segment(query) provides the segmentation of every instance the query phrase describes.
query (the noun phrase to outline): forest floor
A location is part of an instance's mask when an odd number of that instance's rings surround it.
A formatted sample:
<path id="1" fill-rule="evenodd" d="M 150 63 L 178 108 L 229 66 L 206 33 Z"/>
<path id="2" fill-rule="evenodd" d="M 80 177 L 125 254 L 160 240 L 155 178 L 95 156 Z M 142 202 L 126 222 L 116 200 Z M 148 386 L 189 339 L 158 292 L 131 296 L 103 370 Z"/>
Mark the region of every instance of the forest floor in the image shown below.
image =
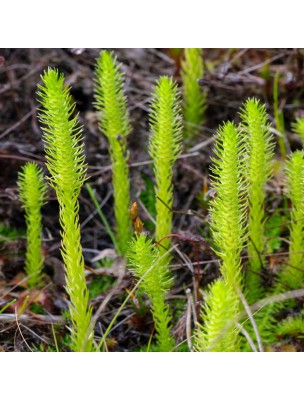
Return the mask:
<path id="1" fill-rule="evenodd" d="M 60 253 L 60 232 L 56 194 L 49 188 L 46 204 L 43 208 L 43 251 L 45 255 L 45 282 L 41 289 L 29 292 L 24 271 L 26 245 L 24 216 L 18 196 L 17 173 L 26 161 L 35 161 L 45 169 L 42 134 L 37 117 L 37 84 L 41 82 L 40 76 L 48 66 L 55 67 L 64 73 L 79 112 L 80 122 L 83 126 L 89 181 L 110 225 L 114 226 L 111 166 L 106 138 L 99 132 L 97 118 L 93 103 L 93 88 L 94 68 L 100 49 L 1 49 L 0 54 L 0 304 L 0 309 L 12 300 L 17 300 L 0 315 L 0 350 L 5 351 L 55 351 L 54 334 L 61 351 L 68 351 L 69 337 L 65 318 L 68 308 L 68 299 L 64 289 L 64 271 Z M 273 105 L 273 85 L 275 73 L 279 72 L 279 104 L 284 116 L 287 151 L 301 148 L 301 140 L 292 132 L 291 125 L 297 116 L 304 116 L 304 52 L 294 49 L 204 49 L 205 74 L 201 81 L 202 90 L 207 92 L 206 122 L 197 137 L 185 144 L 183 153 L 174 166 L 174 209 L 180 212 L 174 214 L 173 230 L 184 237 L 197 239 L 199 244 L 201 285 L 202 290 L 219 275 L 217 258 L 211 249 L 208 213 L 210 158 L 212 154 L 213 136 L 220 123 L 229 120 L 239 121 L 239 109 L 248 97 L 256 96 L 266 104 L 270 120 L 275 129 Z M 163 75 L 173 76 L 180 83 L 180 52 L 176 49 L 114 49 L 125 73 L 127 95 L 132 127 L 128 140 L 131 188 L 131 199 L 138 202 L 140 215 L 145 224 L 145 229 L 154 232 L 148 211 L 153 197 L 153 173 L 147 149 L 149 134 L 148 114 L 152 88 L 156 80 Z M 98 341 L 135 283 L 134 279 L 122 260 L 115 257 L 111 240 L 85 187 L 80 194 L 80 215 L 82 243 L 91 302 L 97 319 L 94 338 Z M 188 328 L 193 329 L 193 317 L 188 307 L 198 274 L 193 248 L 189 242 L 174 238 L 173 243 L 179 245 L 171 266 L 175 280 L 168 299 L 173 315 L 173 330 L 177 343 L 185 342 L 184 351 L 191 347 Z M 107 346 L 109 351 L 138 351 L 146 346 L 153 331 L 153 323 L 146 297 L 138 293 L 124 307 L 108 337 Z M 287 229 L 281 219 L 279 229 L 274 233 L 276 244 L 268 246 L 269 266 L 264 284 L 271 286 L 274 275 L 288 255 Z M 268 217 L 276 216 L 276 210 L 284 209 L 282 174 L 279 170 L 267 188 L 267 203 Z M 271 351 L 303 351 L 303 339 L 286 342 L 278 340 Z M 200 216 L 185 214 L 190 210 L 195 210 Z M 276 146 L 276 157 L 280 161 L 280 150 Z"/>

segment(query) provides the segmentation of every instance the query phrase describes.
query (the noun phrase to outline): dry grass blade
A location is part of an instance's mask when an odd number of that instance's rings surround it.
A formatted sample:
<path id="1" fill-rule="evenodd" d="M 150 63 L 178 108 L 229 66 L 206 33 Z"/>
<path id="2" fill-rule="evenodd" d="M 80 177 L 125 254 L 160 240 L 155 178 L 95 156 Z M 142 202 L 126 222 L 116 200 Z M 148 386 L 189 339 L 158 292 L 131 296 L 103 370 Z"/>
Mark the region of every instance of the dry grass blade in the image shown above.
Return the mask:
<path id="1" fill-rule="evenodd" d="M 238 290 L 238 294 L 243 304 L 254 330 L 258 344 L 259 350 L 261 352 L 263 352 L 263 348 L 260 334 L 259 333 L 257 325 L 254 319 L 253 315 L 249 306 L 243 294 L 239 288 Z M 251 339 L 250 342 L 248 337 L 249 335 L 247 331 L 247 333 L 248 335 L 245 335 L 247 339 L 250 344 L 254 342 Z M 245 331 L 245 329 L 242 329 L 242 331 Z"/>

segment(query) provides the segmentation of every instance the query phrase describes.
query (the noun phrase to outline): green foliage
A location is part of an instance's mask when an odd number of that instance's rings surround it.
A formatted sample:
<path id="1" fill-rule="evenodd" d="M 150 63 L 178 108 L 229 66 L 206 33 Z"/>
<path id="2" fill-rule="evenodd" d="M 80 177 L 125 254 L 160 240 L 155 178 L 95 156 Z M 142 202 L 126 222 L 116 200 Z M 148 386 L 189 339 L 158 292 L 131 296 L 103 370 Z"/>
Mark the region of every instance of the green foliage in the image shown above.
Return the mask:
<path id="1" fill-rule="evenodd" d="M 259 332 L 263 346 L 268 345 L 274 343 L 276 339 L 275 334 L 275 329 L 277 322 L 276 317 L 277 313 L 283 308 L 279 302 L 275 302 L 256 311 L 253 316 Z M 253 338 L 255 335 L 254 330 L 250 321 L 246 319 L 243 324 L 250 337 Z M 241 347 L 241 351 L 251 351 L 247 340 L 243 339 Z M 273 295 L 278 294 L 273 290 L 267 295 Z"/>
<path id="2" fill-rule="evenodd" d="M 159 250 L 147 236 L 143 235 L 136 235 L 131 244 L 128 253 L 129 264 L 134 275 L 141 280 L 139 287 L 147 294 L 151 302 L 152 315 L 155 323 L 158 351 L 167 352 L 173 350 L 175 345 L 174 340 L 170 333 L 170 322 L 171 318 L 169 312 L 169 307 L 165 303 L 166 295 L 172 284 L 172 279 L 168 271 L 167 265 L 160 260 L 160 254 Z"/>
<path id="3" fill-rule="evenodd" d="M 46 343 L 42 342 L 38 345 L 33 344 L 32 347 L 35 352 L 54 352 L 58 351 L 54 348 L 45 344 Z"/>
<path id="4" fill-rule="evenodd" d="M 216 193 L 216 197 L 211 202 L 211 227 L 217 255 L 221 258 L 220 267 L 224 280 L 218 280 L 211 286 L 206 304 L 203 308 L 204 328 L 200 328 L 197 333 L 196 349 L 210 351 L 238 351 L 239 345 L 238 333 L 234 321 L 240 309 L 240 302 L 237 291 L 242 286 L 241 259 L 241 251 L 245 242 L 245 230 L 244 226 L 246 201 L 244 201 L 243 172 L 242 158 L 244 153 L 244 144 L 240 133 L 232 122 L 228 122 L 219 128 L 216 139 L 214 152 L 217 158 L 213 159 L 212 176 L 212 186 Z"/>
<path id="5" fill-rule="evenodd" d="M 183 112 L 185 123 L 185 137 L 188 138 L 194 137 L 200 130 L 205 118 L 206 102 L 206 96 L 199 85 L 198 80 L 202 78 L 204 73 L 203 68 L 202 49 L 198 48 L 186 48 L 185 50 L 184 59 L 181 65 L 182 67 L 181 76 L 183 84 L 183 93 L 184 101 Z"/>
<path id="6" fill-rule="evenodd" d="M 273 146 L 272 137 L 269 131 L 269 125 L 267 121 L 267 116 L 265 108 L 257 99 L 248 99 L 245 104 L 244 108 L 241 112 L 242 123 L 242 130 L 246 136 L 246 169 L 245 174 L 247 181 L 249 208 L 249 234 L 248 251 L 250 267 L 247 276 L 247 287 L 248 291 L 247 300 L 251 303 L 260 298 L 262 287 L 260 283 L 260 272 L 263 265 L 263 259 L 261 255 L 264 252 L 265 246 L 264 232 L 265 228 L 265 214 L 264 210 L 265 194 L 265 184 L 270 179 L 272 172 Z"/>
<path id="7" fill-rule="evenodd" d="M 287 290 L 300 288 L 303 284 L 303 271 L 304 219 L 304 167 L 303 152 L 297 151 L 291 155 L 287 162 L 286 169 L 286 180 L 287 192 L 292 204 L 290 230 L 290 237 L 289 258 L 288 262 L 278 274 L 278 280 L 268 295 L 274 295 L 283 293 Z M 273 343 L 277 340 L 275 335 L 277 323 L 277 316 L 288 306 L 292 306 L 291 300 L 283 302 L 275 302 L 265 307 L 254 315 L 264 345 Z M 256 291 L 261 292 L 261 282 L 257 282 Z M 248 327 L 249 334 L 252 330 Z"/>
<path id="8" fill-rule="evenodd" d="M 304 223 L 304 203 L 303 199 L 304 177 L 304 165 L 303 154 L 300 150 L 292 154 L 287 162 L 286 169 L 286 180 L 287 192 L 292 204 L 291 212 L 290 233 L 289 259 L 287 265 L 283 266 L 277 277 L 277 282 L 267 295 L 277 295 L 286 292 L 286 290 L 297 289 L 303 286 L 303 280 L 304 276 L 303 272 L 303 253 L 304 237 L 303 233 Z M 277 318 L 284 309 L 294 306 L 292 300 L 281 302 L 276 302 L 264 307 L 255 314 L 255 319 L 264 345 L 274 343 L 277 339 L 275 334 L 278 325 Z M 252 329 L 246 327 L 250 334 Z"/>
<path id="9" fill-rule="evenodd" d="M 183 49 L 181 48 L 171 48 L 169 49 L 171 53 L 172 54 L 176 57 L 179 57 L 181 54 Z"/>
<path id="10" fill-rule="evenodd" d="M 44 258 L 42 254 L 42 221 L 41 208 L 45 201 L 46 185 L 44 182 L 42 169 L 38 167 L 36 163 L 28 162 L 22 168 L 18 175 L 18 183 L 20 198 L 22 204 L 25 211 L 25 216 L 27 228 L 27 245 L 25 269 L 28 276 L 28 282 L 31 288 L 37 286 L 41 283 Z"/>
<path id="11" fill-rule="evenodd" d="M 293 131 L 300 136 L 303 142 L 304 142 L 304 118 L 297 117 L 296 122 L 292 124 Z"/>
<path id="12" fill-rule="evenodd" d="M 17 228 L 4 225 L 5 224 L 0 224 L 0 242 L 1 244 L 6 242 L 18 240 L 21 237 L 26 237 L 26 232 L 22 229 Z"/>
<path id="13" fill-rule="evenodd" d="M 18 300 L 14 299 L 10 301 L 9 301 L 1 308 L 0 309 L 0 314 L 1 314 L 8 308 Z"/>
<path id="14" fill-rule="evenodd" d="M 153 97 L 151 104 L 150 119 L 150 127 L 152 135 L 149 144 L 149 153 L 154 162 L 153 166 L 156 183 L 155 187 L 156 203 L 156 232 L 155 234 L 157 242 L 171 233 L 172 227 L 172 216 L 173 196 L 173 187 L 172 183 L 173 171 L 173 165 L 182 150 L 182 123 L 180 97 L 178 94 L 176 83 L 170 77 L 161 77 L 154 88 Z M 133 261 L 133 265 L 142 263 L 142 269 L 138 275 L 139 278 L 153 263 L 157 263 L 151 275 L 151 283 L 144 289 L 149 296 L 152 304 L 152 311 L 155 323 L 157 334 L 157 341 L 160 351 L 171 351 L 174 347 L 174 343 L 173 339 L 170 335 L 169 316 L 169 308 L 165 304 L 165 297 L 171 281 L 168 268 L 170 256 L 166 251 L 170 245 L 170 239 L 168 238 L 162 241 L 158 249 L 152 249 L 152 244 L 146 241 L 144 236 L 139 236 L 133 243 L 133 248 L 138 242 L 138 246 L 134 252 L 139 255 L 137 261 Z M 145 252 L 150 255 L 150 262 L 139 260 L 144 260 Z"/>
<path id="15" fill-rule="evenodd" d="M 94 278 L 88 285 L 89 295 L 89 299 L 91 300 L 98 296 L 100 294 L 104 292 L 108 289 L 110 288 L 114 281 L 113 277 L 107 276 L 100 276 L 102 277 Z"/>
<path id="16" fill-rule="evenodd" d="M 281 282 L 286 284 L 291 289 L 296 289 L 302 286 L 304 282 L 304 255 L 303 251 L 304 247 L 304 163 L 303 152 L 298 150 L 293 153 L 287 162 L 286 167 L 286 178 L 287 194 L 291 202 L 291 212 L 290 217 L 291 221 L 290 226 L 290 235 L 289 260 L 280 277 Z"/>
<path id="17" fill-rule="evenodd" d="M 238 318 L 243 309 L 239 295 L 243 285 L 243 276 L 241 268 L 241 251 L 248 245 L 250 269 L 247 279 L 247 302 L 253 303 L 261 298 L 263 291 L 259 276 L 265 260 L 262 255 L 265 251 L 271 253 L 281 247 L 281 225 L 286 220 L 276 211 L 267 222 L 264 208 L 266 183 L 271 178 L 274 146 L 264 105 L 255 99 L 248 99 L 241 111 L 241 126 L 237 127 L 231 122 L 221 125 L 216 136 L 210 188 L 214 194 L 210 198 L 202 192 L 198 199 L 207 209 L 210 203 L 210 229 L 222 276 L 207 288 L 206 300 L 201 312 L 203 322 L 195 330 L 195 351 L 238 351 L 247 347 L 241 343 Z M 97 61 L 95 81 L 95 105 L 98 112 L 100 130 L 108 139 L 113 169 L 114 209 L 116 221 L 116 235 L 112 232 L 91 187 L 86 186 L 118 254 L 128 256 L 128 263 L 138 282 L 126 298 L 122 295 L 122 303 L 107 328 L 97 348 L 101 349 L 118 316 L 138 288 L 148 296 L 155 325 L 156 343 L 148 343 L 148 351 L 174 351 L 176 347 L 171 331 L 172 318 L 166 299 L 173 280 L 168 267 L 171 258 L 168 251 L 172 226 L 173 186 L 173 165 L 182 151 L 182 105 L 176 83 L 170 77 L 161 77 L 155 85 L 151 103 L 149 153 L 153 161 L 155 187 L 150 179 L 145 179 L 146 188 L 139 196 L 152 216 L 156 215 L 156 245 L 146 235 L 138 234 L 131 241 L 130 192 L 127 147 L 127 138 L 131 130 L 124 88 L 124 78 L 113 52 L 103 51 Z M 64 86 L 64 77 L 50 68 L 42 77 L 43 85 L 38 87 L 42 108 L 39 116 L 43 126 L 47 167 L 50 173 L 49 182 L 56 192 L 59 204 L 62 244 L 61 250 L 66 270 L 66 289 L 71 301 L 69 317 L 73 323 L 67 345 L 75 351 L 93 351 L 93 337 L 92 308 L 88 302 L 113 284 L 114 277 L 93 278 L 87 288 L 84 270 L 84 262 L 80 240 L 79 207 L 78 196 L 85 181 L 86 169 L 82 132 L 70 93 L 70 88 Z M 290 257 L 287 264 L 278 275 L 278 282 L 270 292 L 275 295 L 289 288 L 296 289 L 304 284 L 304 166 L 303 153 L 297 150 L 287 162 L 286 183 L 288 196 L 291 202 Z M 203 75 L 202 49 L 186 49 L 182 69 L 184 104 L 185 136 L 189 138 L 198 131 L 204 120 L 206 97 L 197 82 Z M 283 304 L 278 302 L 264 307 L 254 315 L 264 345 L 276 341 L 275 334 L 301 336 L 304 331 L 303 317 L 290 318 L 275 326 L 282 316 Z M 45 185 L 42 179 L 42 171 L 34 164 L 29 164 L 28 169 L 36 170 L 35 182 L 27 179 L 26 165 L 19 175 L 20 196 L 26 212 L 27 223 L 32 220 L 28 215 L 29 204 L 39 212 L 44 201 Z M 36 256 L 29 255 L 31 263 L 38 265 L 35 286 L 42 269 L 41 244 L 41 214 L 36 229 L 40 236 L 32 234 Z M 274 85 L 274 110 L 277 130 L 284 134 L 284 119 L 278 101 L 278 73 Z M 304 119 L 297 119 L 293 130 L 304 138 Z M 134 310 L 139 316 L 146 312 L 145 305 L 134 301 Z M 281 153 L 286 154 L 284 139 L 279 139 Z M 41 306 L 32 303 L 31 310 L 42 312 Z M 251 337 L 252 327 L 245 320 L 245 326 Z M 34 275 L 25 264 L 30 277 Z M 39 200 L 33 201 L 35 191 Z M 175 309 L 183 309 L 178 302 Z M 22 307 L 27 305 L 28 297 Z"/>
<path id="18" fill-rule="evenodd" d="M 284 120 L 284 115 L 282 111 L 279 107 L 279 74 L 280 73 L 276 72 L 274 80 L 273 93 L 273 101 L 274 113 L 276 128 L 278 132 L 283 135 L 278 137 L 278 141 L 281 154 L 284 157 L 286 157 L 285 131 Z"/>
<path id="19" fill-rule="evenodd" d="M 279 323 L 277 327 L 276 332 L 278 335 L 285 336 L 289 336 L 298 337 L 303 339 L 304 337 L 304 321 L 303 316 L 296 316 L 294 317 L 290 317 L 286 319 Z"/>
<path id="20" fill-rule="evenodd" d="M 117 60 L 113 53 L 106 51 L 102 51 L 97 61 L 95 83 L 95 106 L 99 113 L 100 129 L 103 134 L 107 137 L 110 147 L 110 152 L 113 170 L 114 209 L 116 221 L 117 251 L 124 256 L 126 252 L 131 233 L 131 220 L 129 215 L 130 199 L 130 188 L 128 162 L 126 146 L 127 137 L 131 130 L 127 108 L 127 101 L 123 90 L 124 82 L 123 74 L 120 71 L 120 65 L 117 64 Z"/>
<path id="21" fill-rule="evenodd" d="M 265 235 L 267 239 L 266 248 L 265 250 L 267 254 L 272 254 L 276 250 L 280 249 L 282 245 L 282 239 L 280 236 L 287 222 L 287 220 L 286 216 L 279 213 L 280 212 L 276 212 L 273 214 L 266 220 L 265 225 Z"/>
<path id="22" fill-rule="evenodd" d="M 42 305 L 38 303 L 31 303 L 29 306 L 29 310 L 34 313 L 37 314 L 46 315 L 46 313 Z"/>
<path id="23" fill-rule="evenodd" d="M 234 289 L 221 279 L 218 279 L 210 285 L 207 295 L 206 303 L 202 311 L 202 319 L 204 322 L 204 326 L 200 326 L 196 331 L 195 342 L 195 351 L 231 352 L 239 351 L 238 327 L 237 329 L 234 322 L 239 309 L 239 300 Z"/>
<path id="24" fill-rule="evenodd" d="M 182 123 L 180 97 L 178 93 L 176 84 L 170 77 L 161 77 L 154 88 L 153 98 L 151 103 L 150 120 L 150 127 L 152 135 L 149 143 L 149 153 L 154 162 L 153 166 L 156 182 L 155 193 L 158 198 L 156 200 L 156 242 L 171 233 L 172 225 L 172 211 L 168 208 L 172 208 L 173 202 L 173 187 L 172 183 L 173 171 L 173 165 L 180 154 L 182 149 Z M 165 248 L 169 248 L 170 240 L 169 238 L 162 241 L 161 255 L 165 253 Z"/>
<path id="25" fill-rule="evenodd" d="M 216 197 L 210 202 L 211 220 L 211 227 L 216 248 L 215 251 L 221 259 L 221 269 L 225 282 L 230 286 L 238 287 L 241 283 L 241 261 L 240 254 L 244 245 L 245 237 L 245 230 L 244 225 L 246 217 L 245 211 L 246 203 L 244 200 L 245 190 L 243 179 L 243 173 L 244 169 L 242 161 L 242 157 L 244 154 L 244 142 L 240 133 L 232 122 L 228 122 L 219 128 L 215 144 L 214 152 L 217 158 L 213 158 L 212 175 L 212 187 L 216 193 Z"/>
<path id="26" fill-rule="evenodd" d="M 110 237 L 112 241 L 112 242 L 116 249 L 118 248 L 118 244 L 110 226 L 106 218 L 103 213 L 95 194 L 91 186 L 87 182 L 86 187 L 91 198 L 102 221 L 104 225 L 106 230 Z"/>
<path id="27" fill-rule="evenodd" d="M 74 116 L 75 105 L 70 94 L 70 88 L 64 85 L 64 75 L 59 75 L 58 71 L 49 68 L 42 77 L 43 86 L 39 85 L 39 98 L 43 107 L 40 111 L 39 117 L 44 131 L 43 140 L 45 145 L 46 159 L 46 165 L 51 175 L 49 179 L 50 185 L 55 189 L 59 203 L 60 221 L 62 229 L 62 244 L 61 253 L 65 264 L 66 280 L 66 290 L 70 297 L 71 302 L 70 307 L 72 342 L 71 346 L 74 351 L 91 351 L 93 343 L 93 327 L 91 321 L 92 310 L 89 305 L 89 301 L 84 270 L 84 262 L 80 240 L 79 207 L 78 197 L 82 186 L 85 180 L 86 168 L 84 150 L 82 140 L 82 130 L 78 122 L 78 115 Z"/>

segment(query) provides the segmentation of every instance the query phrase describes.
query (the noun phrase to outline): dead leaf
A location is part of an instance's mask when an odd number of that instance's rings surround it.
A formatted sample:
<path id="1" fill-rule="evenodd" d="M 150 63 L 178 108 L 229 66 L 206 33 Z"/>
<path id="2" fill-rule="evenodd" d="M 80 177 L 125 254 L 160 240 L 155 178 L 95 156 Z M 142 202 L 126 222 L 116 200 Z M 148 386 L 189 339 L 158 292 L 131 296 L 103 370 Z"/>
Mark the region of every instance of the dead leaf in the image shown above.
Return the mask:
<path id="1" fill-rule="evenodd" d="M 91 261 L 93 263 L 105 258 L 115 259 L 118 256 L 115 250 L 110 248 L 108 248 L 103 250 L 94 257 Z"/>
<path id="2" fill-rule="evenodd" d="M 282 346 L 280 350 L 282 351 L 280 352 L 297 352 L 296 348 L 292 345 L 289 344 Z"/>

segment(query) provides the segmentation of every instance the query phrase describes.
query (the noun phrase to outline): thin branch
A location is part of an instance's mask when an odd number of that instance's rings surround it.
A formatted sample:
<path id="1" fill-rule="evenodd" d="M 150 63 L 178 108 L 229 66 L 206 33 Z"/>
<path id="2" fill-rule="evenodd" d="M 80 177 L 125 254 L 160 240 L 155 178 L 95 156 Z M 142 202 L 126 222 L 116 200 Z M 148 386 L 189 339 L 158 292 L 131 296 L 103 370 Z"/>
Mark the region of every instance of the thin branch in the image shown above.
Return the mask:
<path id="1" fill-rule="evenodd" d="M 193 309 L 192 304 L 193 306 L 193 300 L 191 295 L 191 291 L 189 288 L 186 290 L 187 300 L 187 304 L 186 323 L 186 334 L 188 347 L 191 353 L 192 351 L 193 353 L 193 347 L 191 337 L 191 309 Z"/>
<path id="2" fill-rule="evenodd" d="M 263 352 L 263 348 L 261 339 L 256 322 L 255 321 L 253 315 L 247 302 L 243 294 L 239 288 L 238 290 L 238 294 L 243 304 L 248 316 L 251 323 L 253 327 L 256 337 L 260 353 L 261 352 Z"/>
<path id="3" fill-rule="evenodd" d="M 258 352 L 258 351 L 248 332 L 240 323 L 235 324 L 237 325 L 237 326 L 241 332 L 246 338 L 250 346 L 253 351 L 254 352 Z"/>
<path id="4" fill-rule="evenodd" d="M 15 319 L 17 326 L 18 329 L 22 338 L 22 339 L 30 351 L 33 352 L 33 351 L 26 341 L 20 328 L 19 321 L 18 323 L 18 319 L 17 306 L 15 309 Z"/>
<path id="5" fill-rule="evenodd" d="M 66 323 L 66 319 L 60 316 L 46 315 L 32 315 L 22 314 L 19 318 L 20 323 L 21 322 L 36 322 L 49 324 L 57 323 L 61 324 L 65 324 Z M 8 323 L 16 320 L 16 318 L 15 314 L 10 313 L 8 314 L 0 314 L 0 322 L 3 323 Z"/>

